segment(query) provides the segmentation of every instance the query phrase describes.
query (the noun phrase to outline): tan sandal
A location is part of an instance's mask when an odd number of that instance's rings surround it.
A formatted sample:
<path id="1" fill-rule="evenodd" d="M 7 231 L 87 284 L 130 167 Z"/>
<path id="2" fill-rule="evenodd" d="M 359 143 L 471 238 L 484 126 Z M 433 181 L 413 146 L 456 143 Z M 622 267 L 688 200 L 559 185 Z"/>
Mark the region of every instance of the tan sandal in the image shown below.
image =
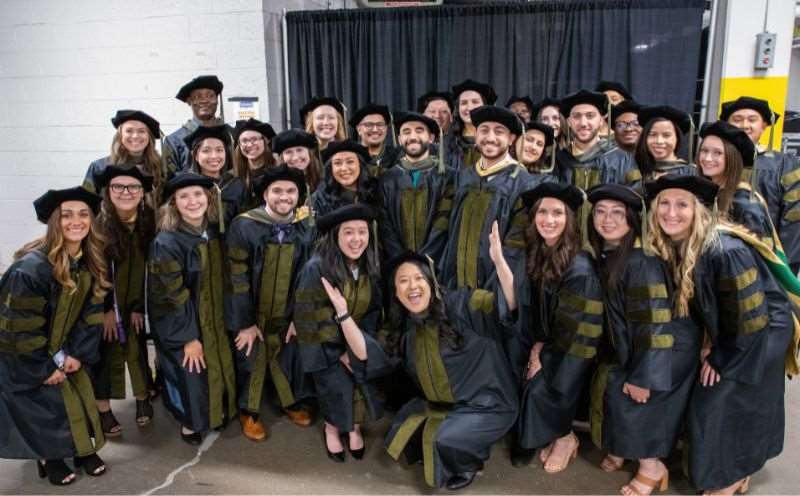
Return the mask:
<path id="1" fill-rule="evenodd" d="M 610 454 L 608 454 L 601 462 L 599 466 L 604 472 L 611 473 L 621 470 L 624 467 L 625 459 L 620 457 L 618 462 L 615 458 Z"/>
<path id="2" fill-rule="evenodd" d="M 664 472 L 660 479 L 653 479 L 638 472 L 631 481 L 620 489 L 620 494 L 624 496 L 649 496 L 657 487 L 659 492 L 663 492 L 667 490 L 669 486 L 669 470 L 664 466 Z M 648 488 L 648 492 L 641 492 L 633 483 L 634 481 L 644 487 Z M 628 492 L 625 491 L 627 487 Z"/>
<path id="3" fill-rule="evenodd" d="M 573 432 L 570 436 L 574 442 L 574 446 L 571 452 L 565 459 L 559 460 L 559 464 L 554 466 L 552 465 L 548 466 L 546 461 L 543 468 L 547 473 L 552 474 L 558 473 L 564 471 L 568 466 L 571 461 L 577 458 L 580 443 L 578 438 Z M 552 449 L 549 455 L 547 460 L 548 462 L 553 455 Z"/>
<path id="4" fill-rule="evenodd" d="M 551 452 L 553 446 L 553 442 L 551 442 L 551 443 L 547 445 L 539 450 L 539 458 L 540 462 L 544 465 Z"/>

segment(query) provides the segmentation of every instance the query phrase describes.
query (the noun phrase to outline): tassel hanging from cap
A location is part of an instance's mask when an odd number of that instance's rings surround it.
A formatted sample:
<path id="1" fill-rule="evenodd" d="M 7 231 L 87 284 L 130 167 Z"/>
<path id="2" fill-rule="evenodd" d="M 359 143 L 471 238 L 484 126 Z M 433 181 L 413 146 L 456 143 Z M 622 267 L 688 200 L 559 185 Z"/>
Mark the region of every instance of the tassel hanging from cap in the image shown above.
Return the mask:
<path id="1" fill-rule="evenodd" d="M 687 114 L 689 122 L 688 146 L 688 163 L 693 165 L 694 161 L 694 152 L 695 130 L 695 125 L 691 114 Z"/>
<path id="2" fill-rule="evenodd" d="M 441 288 L 436 273 L 435 266 L 434 262 L 431 257 L 426 254 L 424 255 L 427 260 L 428 265 L 431 272 L 432 278 L 433 287 L 435 296 L 437 299 L 442 300 L 443 298 Z"/>
<path id="3" fill-rule="evenodd" d="M 393 147 L 397 147 L 397 140 L 396 131 L 393 118 L 393 114 L 389 111 L 389 133 L 391 133 L 392 143 Z"/>
<path id="4" fill-rule="evenodd" d="M 648 211 L 646 199 L 642 198 L 641 230 L 642 248 L 645 254 L 652 257 L 653 253 L 649 248 L 648 245 Z"/>
<path id="5" fill-rule="evenodd" d="M 218 95 L 219 103 L 220 114 L 221 124 L 225 124 L 224 108 L 222 92 L 220 91 Z"/>
<path id="6" fill-rule="evenodd" d="M 606 117 L 607 129 L 608 133 L 607 136 L 607 141 L 615 140 L 615 136 L 613 131 L 612 114 L 611 110 L 612 106 L 610 100 L 607 100 L 607 109 Z"/>
<path id="7" fill-rule="evenodd" d="M 219 219 L 219 232 L 224 235 L 225 232 L 225 213 L 224 204 L 222 198 L 222 191 L 220 187 L 215 183 L 214 185 L 217 198 L 217 203 Z"/>
<path id="8" fill-rule="evenodd" d="M 592 247 L 588 237 L 589 222 L 591 221 L 591 217 L 590 213 L 592 208 L 587 201 L 587 197 L 586 192 L 581 189 L 584 200 L 583 204 L 581 206 L 579 218 L 579 223 L 581 230 L 582 245 L 583 249 L 589 253 L 594 259 L 597 255 Z"/>
<path id="9" fill-rule="evenodd" d="M 161 164 L 161 170 L 159 173 L 160 177 L 156 178 L 157 183 L 155 188 L 160 189 L 155 193 L 160 194 L 161 181 L 165 182 L 169 178 L 170 172 L 175 172 L 169 170 L 168 160 L 167 155 L 167 150 L 165 146 L 165 136 L 163 132 L 159 129 L 160 160 Z"/>
<path id="10" fill-rule="evenodd" d="M 442 128 L 437 124 L 439 131 L 439 137 L 440 137 L 438 145 L 438 157 L 439 163 L 437 168 L 439 175 L 444 175 L 446 171 L 445 160 L 445 154 L 444 150 L 445 146 L 445 142 L 443 138 L 444 134 Z"/>
<path id="11" fill-rule="evenodd" d="M 768 149 L 771 153 L 773 151 L 774 141 L 774 129 L 776 120 L 776 116 L 775 112 L 771 112 L 770 119 L 770 127 L 769 134 Z"/>
<path id="12" fill-rule="evenodd" d="M 753 156 L 753 164 L 751 168 L 750 183 L 751 188 L 750 193 L 750 198 L 753 199 L 757 190 L 757 163 L 758 151 L 757 147 L 754 147 Z"/>
<path id="13" fill-rule="evenodd" d="M 342 127 L 344 128 L 345 132 L 345 139 L 349 139 L 350 137 L 350 132 L 348 124 L 348 109 L 344 104 L 344 103 L 340 101 L 343 111 L 343 120 Z"/>

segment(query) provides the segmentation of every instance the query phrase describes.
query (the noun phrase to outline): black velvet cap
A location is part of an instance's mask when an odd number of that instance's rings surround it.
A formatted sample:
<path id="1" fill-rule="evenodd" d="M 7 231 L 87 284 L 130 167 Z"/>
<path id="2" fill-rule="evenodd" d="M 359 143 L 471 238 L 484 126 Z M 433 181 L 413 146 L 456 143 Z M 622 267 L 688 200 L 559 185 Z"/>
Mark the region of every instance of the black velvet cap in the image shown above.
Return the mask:
<path id="1" fill-rule="evenodd" d="M 369 222 L 375 219 L 375 214 L 372 208 L 364 204 L 358 203 L 343 206 L 316 219 L 316 227 L 321 233 L 325 233 L 342 223 L 353 220 L 363 220 Z"/>
<path id="2" fill-rule="evenodd" d="M 661 191 L 668 189 L 680 189 L 685 190 L 693 194 L 704 204 L 709 207 L 713 207 L 719 188 L 717 185 L 707 178 L 697 175 L 673 175 L 667 174 L 654 181 L 645 183 L 645 191 L 648 204 L 652 202 Z"/>
<path id="3" fill-rule="evenodd" d="M 535 104 L 532 113 L 533 117 L 538 116 L 539 112 L 546 107 L 554 107 L 560 111 L 561 100 L 555 98 L 549 97 L 545 97 L 540 101 Z"/>
<path id="4" fill-rule="evenodd" d="M 496 122 L 501 124 L 508 128 L 510 132 L 519 137 L 522 133 L 522 124 L 518 116 L 513 112 L 506 108 L 489 105 L 486 105 L 473 109 L 470 114 L 473 125 L 477 128 L 481 123 L 488 122 Z"/>
<path id="5" fill-rule="evenodd" d="M 200 126 L 193 132 L 185 137 L 184 136 L 184 141 L 190 150 L 195 143 L 207 138 L 216 138 L 222 141 L 226 145 L 230 145 L 230 135 L 228 131 L 228 127 L 223 125 L 209 127 Z"/>
<path id="6" fill-rule="evenodd" d="M 317 108 L 323 105 L 328 105 L 332 107 L 340 114 L 344 117 L 344 106 L 341 101 L 334 97 L 314 97 L 300 109 L 300 116 L 302 125 L 305 125 L 306 116 Z"/>
<path id="7" fill-rule="evenodd" d="M 121 164 L 119 165 L 107 165 L 102 173 L 96 180 L 96 184 L 99 190 L 106 187 L 113 178 L 121 176 L 128 176 L 139 180 L 143 187 L 145 192 L 151 192 L 153 183 L 153 176 L 144 172 L 139 166 L 131 164 Z"/>
<path id="8" fill-rule="evenodd" d="M 256 196 L 260 201 L 265 190 L 273 183 L 280 180 L 294 182 L 298 189 L 299 195 L 298 206 L 304 203 L 307 193 L 307 188 L 304 172 L 283 164 L 282 165 L 266 168 L 263 174 L 257 178 L 254 184 L 254 191 Z"/>
<path id="9" fill-rule="evenodd" d="M 629 99 L 633 99 L 632 95 L 628 89 L 621 83 L 614 81 L 600 81 L 595 88 L 595 92 L 615 91 L 621 95 L 627 100 Z"/>
<path id="10" fill-rule="evenodd" d="M 551 146 L 554 142 L 554 129 L 550 126 L 541 122 L 537 121 L 530 121 L 524 124 L 525 132 L 532 130 L 537 130 L 543 133 L 545 137 L 545 146 Z"/>
<path id="11" fill-rule="evenodd" d="M 234 140 L 238 142 L 240 135 L 245 131 L 249 130 L 258 132 L 271 141 L 276 135 L 275 131 L 269 123 L 265 123 L 255 119 L 251 118 L 246 120 L 237 120 L 235 126 L 234 133 Z"/>
<path id="12" fill-rule="evenodd" d="M 774 114 L 775 123 L 780 118 L 780 114 L 774 113 L 771 109 L 767 100 L 760 99 L 746 96 L 742 96 L 735 100 L 722 103 L 719 119 L 727 121 L 733 113 L 739 110 L 746 109 L 751 109 L 757 111 L 768 124 L 771 122 L 772 116 Z"/>
<path id="13" fill-rule="evenodd" d="M 158 121 L 149 115 L 142 111 L 125 109 L 126 110 L 118 110 L 115 115 L 111 120 L 112 125 L 117 129 L 123 123 L 131 120 L 135 120 L 144 123 L 149 130 L 152 136 L 157 140 L 160 136 L 160 125 Z"/>
<path id="14" fill-rule="evenodd" d="M 526 208 L 530 209 L 539 199 L 549 197 L 558 199 L 565 203 L 568 207 L 574 211 L 579 210 L 585 201 L 584 193 L 578 188 L 570 184 L 554 182 L 546 182 L 540 184 L 531 190 L 523 192 L 521 196 Z"/>
<path id="15" fill-rule="evenodd" d="M 165 184 L 162 191 L 162 203 L 166 203 L 175 192 L 183 188 L 193 186 L 200 186 L 204 188 L 209 189 L 214 186 L 214 182 L 212 178 L 189 171 L 184 171 L 176 175 Z"/>
<path id="16" fill-rule="evenodd" d="M 367 115 L 378 114 L 382 116 L 387 127 L 392 122 L 392 117 L 388 107 L 384 105 L 370 103 L 358 109 L 349 121 L 349 123 L 353 128 L 357 127 L 360 123 Z"/>
<path id="17" fill-rule="evenodd" d="M 394 120 L 396 130 L 399 136 L 402 127 L 405 123 L 412 122 L 422 122 L 433 136 L 439 136 L 439 127 L 436 121 L 420 113 L 410 112 L 406 112 L 404 113 L 396 113 Z"/>
<path id="18" fill-rule="evenodd" d="M 601 115 L 605 115 L 607 113 L 608 99 L 604 93 L 598 92 L 594 92 L 582 89 L 577 92 L 567 96 L 562 99 L 561 98 L 560 111 L 563 116 L 568 117 L 572 109 L 576 106 L 582 104 L 588 104 L 596 107 Z"/>
<path id="19" fill-rule="evenodd" d="M 611 119 L 612 125 L 623 113 L 633 113 L 637 115 L 637 120 L 641 125 L 641 118 L 639 113 L 643 107 L 643 106 L 639 104 L 632 100 L 625 100 L 616 105 L 611 106 Z"/>
<path id="20" fill-rule="evenodd" d="M 423 113 L 430 102 L 436 100 L 444 100 L 448 105 L 451 112 L 453 112 L 454 108 L 452 100 L 453 100 L 453 95 L 448 92 L 431 91 L 420 96 L 417 100 L 417 110 L 419 113 Z"/>
<path id="21" fill-rule="evenodd" d="M 497 96 L 494 89 L 490 85 L 470 79 L 468 79 L 452 87 L 451 91 L 457 105 L 457 102 L 462 92 L 470 90 L 475 91 L 481 95 L 485 105 L 492 105 L 497 101 Z"/>
<path id="22" fill-rule="evenodd" d="M 222 92 L 223 87 L 223 83 L 218 79 L 216 75 L 202 75 L 204 76 L 199 76 L 182 86 L 176 96 L 176 98 L 182 101 L 187 102 L 191 92 L 196 89 L 210 89 L 218 95 Z"/>
<path id="23" fill-rule="evenodd" d="M 370 156 L 366 147 L 350 139 L 342 141 L 329 143 L 327 147 L 321 152 L 321 158 L 323 163 L 327 163 L 336 153 L 347 151 L 356 153 L 363 161 L 368 162 L 370 161 Z"/>
<path id="24" fill-rule="evenodd" d="M 650 120 L 659 118 L 671 121 L 682 133 L 686 134 L 690 132 L 691 128 L 691 118 L 687 113 L 670 106 L 643 106 L 638 113 L 638 121 L 643 128 Z"/>
<path id="25" fill-rule="evenodd" d="M 587 192 L 588 201 L 593 204 L 599 201 L 607 199 L 619 201 L 625 204 L 637 212 L 642 211 L 644 198 L 632 188 L 625 185 L 613 183 L 607 184 L 600 184 L 590 188 Z"/>
<path id="26" fill-rule="evenodd" d="M 63 202 L 70 201 L 81 201 L 87 204 L 96 216 L 99 211 L 102 199 L 101 197 L 87 190 L 80 186 L 56 190 L 51 189 L 35 200 L 33 203 L 37 218 L 41 222 L 46 224 L 52 214 Z"/>
<path id="27" fill-rule="evenodd" d="M 734 146 L 740 152 L 744 166 L 752 166 L 754 162 L 755 146 L 746 133 L 742 130 L 732 125 L 725 121 L 721 120 L 713 123 L 707 123 L 702 126 L 699 133 L 700 137 L 704 139 L 708 136 L 716 136 L 726 141 Z"/>
<path id="28" fill-rule="evenodd" d="M 509 98 L 506 103 L 506 107 L 510 108 L 510 106 L 514 103 L 520 102 L 525 104 L 532 113 L 534 108 L 534 104 L 532 100 L 529 96 L 518 96 L 514 95 Z"/>
<path id="29" fill-rule="evenodd" d="M 289 148 L 300 146 L 315 150 L 318 144 L 316 138 L 311 134 L 299 129 L 289 129 L 278 134 L 271 142 L 271 148 L 273 152 L 279 154 Z"/>

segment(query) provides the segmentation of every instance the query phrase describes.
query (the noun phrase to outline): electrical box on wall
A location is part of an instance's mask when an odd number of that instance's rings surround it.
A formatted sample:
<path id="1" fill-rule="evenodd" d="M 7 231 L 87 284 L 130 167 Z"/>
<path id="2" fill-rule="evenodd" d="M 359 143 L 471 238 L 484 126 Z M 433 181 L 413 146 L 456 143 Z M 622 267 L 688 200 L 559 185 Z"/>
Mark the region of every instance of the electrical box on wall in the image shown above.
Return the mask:
<path id="1" fill-rule="evenodd" d="M 763 32 L 757 34 L 755 65 L 754 64 L 755 69 L 767 69 L 773 67 L 775 54 L 776 37 L 776 33 Z"/>

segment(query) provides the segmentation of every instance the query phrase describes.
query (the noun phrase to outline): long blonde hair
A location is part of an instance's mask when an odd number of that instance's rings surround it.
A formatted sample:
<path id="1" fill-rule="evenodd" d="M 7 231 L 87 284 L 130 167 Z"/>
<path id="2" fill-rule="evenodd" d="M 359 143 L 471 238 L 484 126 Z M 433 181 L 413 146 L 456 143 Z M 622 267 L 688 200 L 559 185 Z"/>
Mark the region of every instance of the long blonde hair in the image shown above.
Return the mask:
<path id="1" fill-rule="evenodd" d="M 331 141 L 342 141 L 346 139 L 347 135 L 346 130 L 344 126 L 344 118 L 340 112 L 336 111 L 337 119 L 337 127 L 335 136 L 333 137 Z M 313 117 L 314 111 L 312 111 L 307 114 L 305 121 L 305 131 L 317 137 L 316 133 L 314 132 L 313 125 Z"/>
<path id="2" fill-rule="evenodd" d="M 182 218 L 177 208 L 174 193 L 167 202 L 160 207 L 158 221 L 158 231 L 175 231 L 181 222 Z M 219 219 L 219 214 L 217 193 L 204 189 L 207 199 L 207 209 L 205 213 L 206 220 L 210 223 L 216 223 Z"/>
<path id="3" fill-rule="evenodd" d="M 42 250 L 46 252 L 48 260 L 53 267 L 53 277 L 62 286 L 72 292 L 77 289 L 77 283 L 71 278 L 70 263 L 70 257 L 65 244 L 61 226 L 61 209 L 59 205 L 48 218 L 46 234 L 26 244 L 14 253 L 14 258 L 18 259 L 33 251 Z M 93 278 L 93 295 L 99 298 L 104 297 L 108 289 L 112 286 L 109 280 L 107 263 L 104 255 L 105 245 L 105 240 L 94 213 L 90 212 L 91 223 L 88 235 L 81 242 L 82 257 Z"/>
<path id="4" fill-rule="evenodd" d="M 663 231 L 658 222 L 657 207 L 661 192 L 651 203 L 647 221 L 649 228 L 644 243 L 646 249 L 668 263 L 672 273 L 676 291 L 674 302 L 674 311 L 677 317 L 687 317 L 689 313 L 689 302 L 694 296 L 695 289 L 694 282 L 694 270 L 700 255 L 712 246 L 719 245 L 719 235 L 714 217 L 709 209 L 695 197 L 694 216 L 688 239 L 680 243 L 674 243 Z"/>

